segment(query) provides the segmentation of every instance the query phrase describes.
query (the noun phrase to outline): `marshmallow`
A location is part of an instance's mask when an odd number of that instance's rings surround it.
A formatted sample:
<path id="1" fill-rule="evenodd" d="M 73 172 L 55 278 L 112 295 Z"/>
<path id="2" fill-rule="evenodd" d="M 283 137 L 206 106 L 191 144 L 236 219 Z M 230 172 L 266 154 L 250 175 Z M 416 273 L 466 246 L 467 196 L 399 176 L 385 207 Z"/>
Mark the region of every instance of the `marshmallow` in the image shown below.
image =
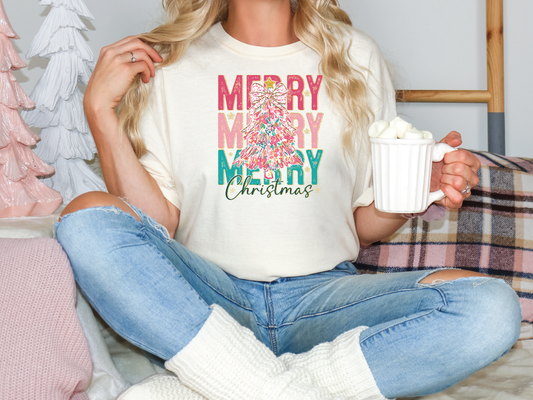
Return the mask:
<path id="1" fill-rule="evenodd" d="M 382 131 L 378 137 L 380 138 L 387 139 L 396 139 L 397 137 L 397 132 L 394 128 L 389 126 L 383 131 Z"/>
<path id="2" fill-rule="evenodd" d="M 385 129 L 389 127 L 389 123 L 386 121 L 382 120 L 378 120 L 371 124 L 370 128 L 369 129 L 369 136 L 372 137 L 378 137 Z"/>
<path id="3" fill-rule="evenodd" d="M 395 117 L 390 124 L 386 121 L 382 120 L 375 121 L 369 128 L 368 133 L 370 137 L 386 139 L 408 139 L 412 140 L 419 139 L 432 139 L 433 135 L 428 131 L 421 131 L 413 127 L 413 125 L 399 117 Z"/>
<path id="4" fill-rule="evenodd" d="M 398 138 L 404 138 L 404 133 L 405 135 L 406 130 L 414 128 L 413 127 L 413 125 L 399 117 L 396 117 L 391 121 L 390 126 L 396 129 Z"/>
<path id="5" fill-rule="evenodd" d="M 423 139 L 425 134 L 415 128 L 410 128 L 412 129 L 407 129 L 404 134 L 404 139 Z"/>

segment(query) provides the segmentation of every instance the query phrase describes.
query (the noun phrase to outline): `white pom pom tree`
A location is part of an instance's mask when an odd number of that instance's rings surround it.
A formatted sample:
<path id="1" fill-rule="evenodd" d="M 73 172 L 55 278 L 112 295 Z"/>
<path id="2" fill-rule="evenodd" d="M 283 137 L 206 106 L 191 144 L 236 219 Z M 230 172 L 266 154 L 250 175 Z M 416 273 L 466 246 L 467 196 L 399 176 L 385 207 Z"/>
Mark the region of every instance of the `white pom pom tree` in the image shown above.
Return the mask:
<path id="1" fill-rule="evenodd" d="M 93 53 L 80 33 L 87 29 L 79 16 L 89 19 L 94 19 L 82 0 L 40 0 L 41 5 L 52 6 L 51 10 L 33 41 L 26 58 L 38 57 L 50 59 L 46 70 L 30 95 L 36 105 L 35 110 L 22 112 L 22 116 L 28 124 L 41 129 L 41 142 L 37 145 L 36 154 L 55 168 L 55 174 L 43 180 L 50 187 L 60 191 L 66 204 L 79 195 L 89 191 L 105 191 L 105 185 L 102 179 L 96 175 L 84 160 L 94 160 L 96 149 L 83 109 L 83 96 L 78 87 L 78 82 L 87 85 L 94 63 Z"/>
<path id="2" fill-rule="evenodd" d="M 51 189 L 38 180 L 36 176 L 47 175 L 54 172 L 54 168 L 41 161 L 30 147 L 36 144 L 39 139 L 28 127 L 21 118 L 18 112 L 18 107 L 31 108 L 35 105 L 21 88 L 11 71 L 26 67 L 14 49 L 9 38 L 19 39 L 7 19 L 3 4 L 0 0 L 0 218 L 27 216 L 38 216 L 50 214 L 59 207 L 62 201 L 61 195 L 56 191 Z"/>

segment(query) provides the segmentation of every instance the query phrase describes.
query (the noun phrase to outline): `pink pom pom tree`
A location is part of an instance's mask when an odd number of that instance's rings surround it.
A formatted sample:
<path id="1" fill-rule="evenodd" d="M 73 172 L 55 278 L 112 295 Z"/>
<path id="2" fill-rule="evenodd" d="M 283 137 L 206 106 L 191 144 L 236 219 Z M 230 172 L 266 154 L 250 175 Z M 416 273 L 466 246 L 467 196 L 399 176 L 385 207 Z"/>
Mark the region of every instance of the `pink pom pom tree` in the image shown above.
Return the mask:
<path id="1" fill-rule="evenodd" d="M 0 218 L 26 216 L 37 216 L 50 214 L 58 208 L 62 201 L 61 195 L 56 191 L 51 189 L 39 181 L 36 177 L 54 173 L 54 168 L 46 164 L 30 149 L 41 138 L 32 132 L 21 118 L 18 112 L 19 107 L 30 108 L 34 107 L 33 101 L 25 94 L 11 71 L 26 67 L 14 49 L 9 38 L 19 39 L 11 26 L 5 12 L 4 6 L 0 0 Z"/>
<path id="2" fill-rule="evenodd" d="M 240 166 L 244 164 L 251 170 L 260 169 L 264 171 L 265 179 L 273 179 L 275 171 L 290 165 L 302 165 L 303 161 L 296 152 L 294 146 L 295 129 L 292 124 L 286 108 L 287 96 L 287 88 L 281 83 L 275 84 L 270 78 L 264 85 L 254 84 L 250 93 L 252 100 L 252 105 L 249 111 L 251 120 L 249 124 L 243 131 L 247 143 L 246 147 L 235 160 L 233 164 Z"/>

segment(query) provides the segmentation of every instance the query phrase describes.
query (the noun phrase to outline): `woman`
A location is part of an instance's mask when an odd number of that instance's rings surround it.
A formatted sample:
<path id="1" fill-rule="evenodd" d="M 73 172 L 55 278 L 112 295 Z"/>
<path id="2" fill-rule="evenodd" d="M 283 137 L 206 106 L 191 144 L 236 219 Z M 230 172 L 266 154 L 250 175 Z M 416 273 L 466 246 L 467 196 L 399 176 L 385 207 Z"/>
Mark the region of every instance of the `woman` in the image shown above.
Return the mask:
<path id="1" fill-rule="evenodd" d="M 212 399 L 377 399 L 423 395 L 444 390 L 503 355 L 517 339 L 521 317 L 516 294 L 503 282 L 478 273 L 456 270 L 359 276 L 351 263 L 360 248 L 390 235 L 405 223 L 406 216 L 378 212 L 373 204 L 367 127 L 372 120 L 390 120 L 396 115 L 394 93 L 381 53 L 373 40 L 351 28 L 348 17 L 333 0 L 164 0 L 170 22 L 141 37 L 130 37 L 103 49 L 85 95 L 85 109 L 98 149 L 108 193 L 91 193 L 78 197 L 66 207 L 56 235 L 68 254 L 82 292 L 113 329 L 137 346 L 167 361 L 165 367 L 180 377 L 149 381 L 125 395 L 149 397 L 152 387 Z M 469 152 L 459 149 L 434 166 L 432 185 L 447 194 L 440 204 L 457 209 L 477 181 L 478 160 Z M 455 147 L 461 144 L 460 135 L 453 131 L 443 141 Z"/>

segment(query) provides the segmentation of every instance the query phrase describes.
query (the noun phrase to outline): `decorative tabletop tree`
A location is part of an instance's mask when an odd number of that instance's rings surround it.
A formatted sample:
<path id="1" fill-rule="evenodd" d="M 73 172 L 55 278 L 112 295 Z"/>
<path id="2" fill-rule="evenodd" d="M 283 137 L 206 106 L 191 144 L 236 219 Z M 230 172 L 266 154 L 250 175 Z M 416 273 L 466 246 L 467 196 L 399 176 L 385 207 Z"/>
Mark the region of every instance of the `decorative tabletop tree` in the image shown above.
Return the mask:
<path id="1" fill-rule="evenodd" d="M 96 175 L 84 160 L 94 160 L 96 148 L 83 111 L 83 96 L 78 87 L 78 82 L 87 85 L 94 63 L 93 54 L 80 32 L 87 29 L 79 16 L 94 19 L 82 0 L 41 0 L 39 4 L 52 6 L 51 10 L 33 41 L 27 54 L 28 58 L 37 56 L 50 59 L 48 66 L 30 96 L 36 104 L 35 110 L 22 112 L 22 116 L 30 126 L 41 128 L 41 142 L 37 145 L 36 154 L 55 168 L 56 173 L 43 180 L 47 185 L 61 192 L 66 203 L 79 195 L 89 191 L 105 191 L 105 185 L 102 179 Z"/>
<path id="2" fill-rule="evenodd" d="M 273 179 L 273 172 L 287 166 L 304 163 L 296 152 L 294 147 L 295 129 L 292 124 L 286 108 L 287 98 L 287 88 L 281 83 L 277 83 L 274 87 L 274 82 L 269 78 L 264 86 L 254 82 L 250 93 L 252 104 L 249 111 L 251 120 L 249 124 L 243 131 L 247 145 L 233 163 L 239 166 L 245 164 L 250 170 L 261 168 L 264 172 L 265 179 Z"/>
<path id="3" fill-rule="evenodd" d="M 19 39 L 11 26 L 5 12 L 4 6 L 0 0 L 0 218 L 26 216 L 37 216 L 51 214 L 62 203 L 62 196 L 56 191 L 51 189 L 39 181 L 36 176 L 48 175 L 54 173 L 54 168 L 46 164 L 33 152 L 29 146 L 35 145 L 39 139 L 28 127 L 21 118 L 18 112 L 18 107 L 31 108 L 35 105 L 23 91 L 11 71 L 26 67 L 14 49 L 9 38 Z"/>

